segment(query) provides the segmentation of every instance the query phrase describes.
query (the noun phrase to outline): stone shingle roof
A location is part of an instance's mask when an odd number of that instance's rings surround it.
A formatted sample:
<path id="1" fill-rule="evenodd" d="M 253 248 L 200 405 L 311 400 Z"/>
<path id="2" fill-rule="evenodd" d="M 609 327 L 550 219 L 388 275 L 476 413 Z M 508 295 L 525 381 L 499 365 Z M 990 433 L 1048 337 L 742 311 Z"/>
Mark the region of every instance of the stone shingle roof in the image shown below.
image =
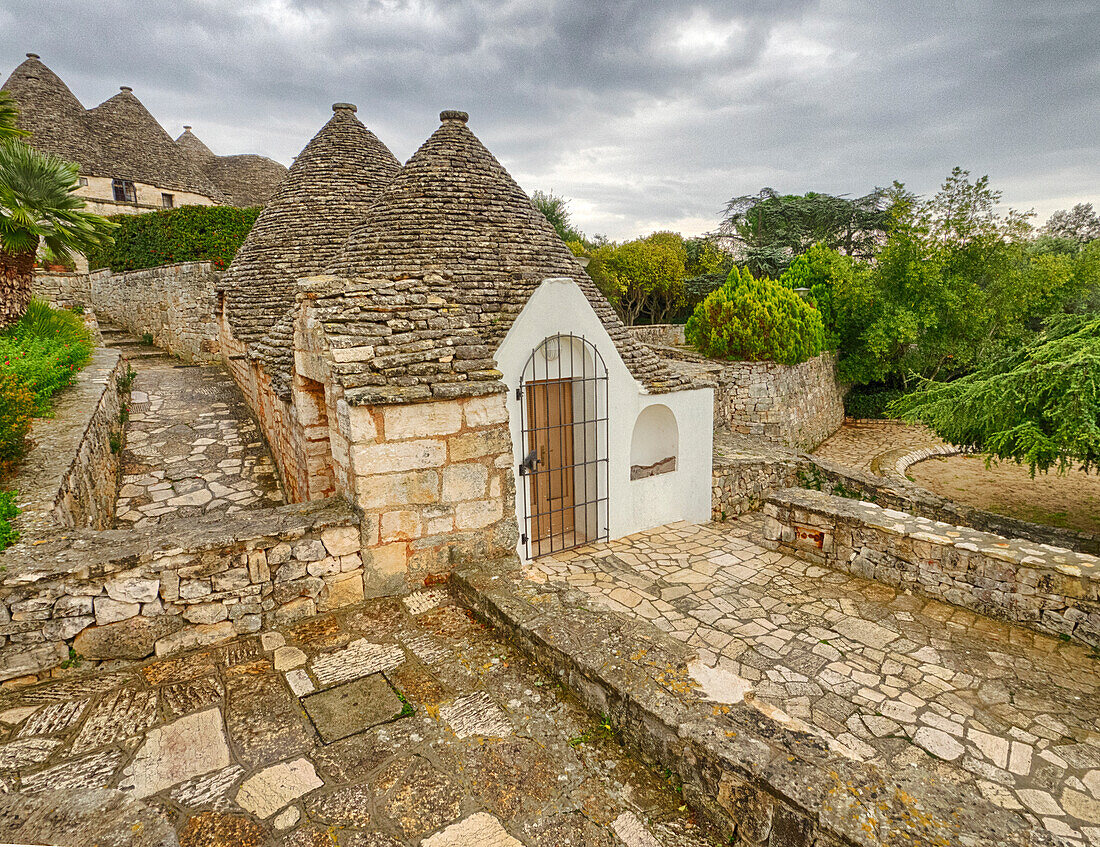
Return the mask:
<path id="1" fill-rule="evenodd" d="M 542 214 L 502 166 L 467 127 L 465 112 L 442 112 L 442 125 L 417 151 L 354 230 L 330 273 L 349 282 L 316 292 L 315 306 L 334 347 L 374 348 L 369 357 L 341 364 L 337 353 L 337 373 L 352 403 L 403 402 L 501 390 L 492 356 L 534 290 L 548 277 L 569 277 L 576 281 L 611 337 L 630 372 L 652 393 L 687 387 L 685 379 L 669 369 L 648 347 L 636 342 Z"/>
<path id="2" fill-rule="evenodd" d="M 123 86 L 118 94 L 86 113 L 85 122 L 86 130 L 96 143 L 99 153 L 98 159 L 87 164 L 87 174 L 125 179 L 159 187 L 198 194 L 225 204 L 228 200 L 213 182 L 173 140 L 127 86 Z"/>
<path id="3" fill-rule="evenodd" d="M 217 188 L 225 194 L 232 205 L 242 207 L 266 205 L 287 173 L 287 167 L 264 156 L 252 154 L 217 156 L 187 127 L 174 142 L 210 179 Z"/>
<path id="4" fill-rule="evenodd" d="M 362 219 L 366 209 L 400 170 L 400 164 L 386 146 L 356 118 L 354 105 L 335 104 L 333 116 L 300 153 L 223 277 L 228 319 L 236 337 L 245 342 L 250 355 L 264 362 L 279 392 L 288 391 L 292 354 L 291 323 L 287 314 L 294 306 L 297 278 L 320 273 L 336 259 L 353 225 Z"/>
<path id="5" fill-rule="evenodd" d="M 260 205 L 270 195 L 287 170 L 282 165 L 257 155 L 217 157 L 196 138 L 174 142 L 128 88 L 94 109 L 87 111 L 59 77 L 41 62 L 37 54 L 27 54 L 27 59 L 17 67 L 3 85 L 19 106 L 21 127 L 32 132 L 30 141 L 36 148 L 59 155 L 78 164 L 83 175 L 125 179 L 166 189 L 197 194 L 223 204 Z"/>
<path id="6" fill-rule="evenodd" d="M 28 53 L 28 58 L 15 69 L 1 88 L 10 93 L 20 108 L 19 124 L 21 128 L 32 133 L 33 144 L 37 148 L 83 165 L 85 161 L 98 160 L 100 153 L 84 127 L 85 109 L 60 78 L 41 62 L 37 55 Z"/>

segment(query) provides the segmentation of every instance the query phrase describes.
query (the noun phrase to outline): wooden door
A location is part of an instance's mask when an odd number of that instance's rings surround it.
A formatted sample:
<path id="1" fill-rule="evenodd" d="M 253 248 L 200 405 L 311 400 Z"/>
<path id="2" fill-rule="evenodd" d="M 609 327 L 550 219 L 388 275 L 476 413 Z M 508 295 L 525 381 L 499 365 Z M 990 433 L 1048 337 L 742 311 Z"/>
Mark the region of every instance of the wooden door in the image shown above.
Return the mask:
<path id="1" fill-rule="evenodd" d="M 534 381 L 526 383 L 526 398 L 529 427 L 528 450 L 536 453 L 536 463 L 533 472 L 529 472 L 532 527 L 531 551 L 536 556 L 574 546 L 574 469 L 573 388 L 571 379 Z"/>

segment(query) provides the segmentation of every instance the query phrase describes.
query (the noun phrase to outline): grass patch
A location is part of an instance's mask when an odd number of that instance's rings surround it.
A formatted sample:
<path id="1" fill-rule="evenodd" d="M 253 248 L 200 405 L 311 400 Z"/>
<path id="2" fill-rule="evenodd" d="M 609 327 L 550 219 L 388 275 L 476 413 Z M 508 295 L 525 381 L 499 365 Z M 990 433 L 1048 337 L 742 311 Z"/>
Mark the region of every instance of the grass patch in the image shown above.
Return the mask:
<path id="1" fill-rule="evenodd" d="M 32 301 L 22 319 L 0 333 L 0 473 L 6 472 L 25 452 L 32 418 L 49 415 L 55 393 L 72 384 L 80 369 L 87 363 L 93 346 L 90 334 L 79 315 L 67 310 L 56 310 L 39 301 Z"/>

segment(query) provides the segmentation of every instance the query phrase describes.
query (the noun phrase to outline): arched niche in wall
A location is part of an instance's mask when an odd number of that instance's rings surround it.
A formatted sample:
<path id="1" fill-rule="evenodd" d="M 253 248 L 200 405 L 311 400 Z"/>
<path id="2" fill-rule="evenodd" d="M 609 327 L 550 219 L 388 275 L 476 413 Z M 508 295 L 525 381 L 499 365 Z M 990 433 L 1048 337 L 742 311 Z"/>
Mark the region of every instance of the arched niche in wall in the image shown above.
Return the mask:
<path id="1" fill-rule="evenodd" d="M 654 404 L 643 409 L 636 420 L 631 441 L 631 479 L 634 480 L 675 471 L 677 466 L 678 446 L 678 425 L 674 414 L 669 407 L 662 404 Z"/>

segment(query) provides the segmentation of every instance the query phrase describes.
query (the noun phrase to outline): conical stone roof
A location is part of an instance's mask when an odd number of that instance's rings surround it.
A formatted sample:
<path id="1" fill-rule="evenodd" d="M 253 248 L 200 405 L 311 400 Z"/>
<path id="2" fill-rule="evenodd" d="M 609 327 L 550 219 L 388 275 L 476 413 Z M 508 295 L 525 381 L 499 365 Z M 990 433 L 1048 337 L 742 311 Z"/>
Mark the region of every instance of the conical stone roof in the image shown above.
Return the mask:
<path id="1" fill-rule="evenodd" d="M 206 164 L 216 156 L 192 131 L 192 126 L 184 126 L 184 132 L 175 140 L 175 144 L 186 154 L 190 156 L 199 164 Z"/>
<path id="2" fill-rule="evenodd" d="M 646 347 L 635 341 L 541 212 L 466 125 L 466 113 L 450 111 L 441 113 L 442 124 L 411 158 L 352 233 L 332 272 L 351 281 L 345 290 L 356 308 L 336 308 L 337 293 L 319 297 L 318 308 L 332 308 L 329 336 L 380 339 L 369 367 L 339 369 L 350 399 L 360 402 L 397 402 L 488 391 L 497 374 L 492 356 L 529 298 L 545 278 L 568 277 L 576 281 L 604 325 L 631 373 L 653 393 L 683 387 L 686 381 L 670 370 Z M 405 305 L 397 333 L 392 330 L 395 306 Z"/>
<path id="3" fill-rule="evenodd" d="M 20 110 L 19 127 L 32 133 L 32 142 L 36 149 L 54 154 L 81 165 L 83 170 L 101 155 L 84 124 L 85 109 L 60 78 L 41 62 L 37 55 L 28 53 L 26 60 L 14 70 L 2 87 L 14 98 Z"/>
<path id="4" fill-rule="evenodd" d="M 287 173 L 287 168 L 281 164 L 264 156 L 253 154 L 217 156 L 193 133 L 191 126 L 186 126 L 183 133 L 175 140 L 175 144 L 212 182 L 228 199 L 230 204 L 238 207 L 263 206 L 269 201 Z"/>
<path id="5" fill-rule="evenodd" d="M 95 142 L 100 154 L 98 161 L 89 164 L 88 172 L 98 176 L 108 176 L 201 195 L 219 202 L 228 201 L 200 168 L 174 142 L 128 87 L 123 86 L 118 94 L 88 112 L 85 121 L 88 133 Z"/>
<path id="6" fill-rule="evenodd" d="M 278 391 L 288 390 L 292 346 L 286 313 L 294 306 L 297 279 L 322 272 L 336 259 L 354 224 L 362 219 L 366 209 L 400 170 L 400 164 L 387 147 L 355 117 L 355 106 L 336 103 L 332 117 L 301 152 L 252 229 L 223 277 L 228 319 L 235 335 L 247 344 L 250 353 L 266 363 Z"/>

